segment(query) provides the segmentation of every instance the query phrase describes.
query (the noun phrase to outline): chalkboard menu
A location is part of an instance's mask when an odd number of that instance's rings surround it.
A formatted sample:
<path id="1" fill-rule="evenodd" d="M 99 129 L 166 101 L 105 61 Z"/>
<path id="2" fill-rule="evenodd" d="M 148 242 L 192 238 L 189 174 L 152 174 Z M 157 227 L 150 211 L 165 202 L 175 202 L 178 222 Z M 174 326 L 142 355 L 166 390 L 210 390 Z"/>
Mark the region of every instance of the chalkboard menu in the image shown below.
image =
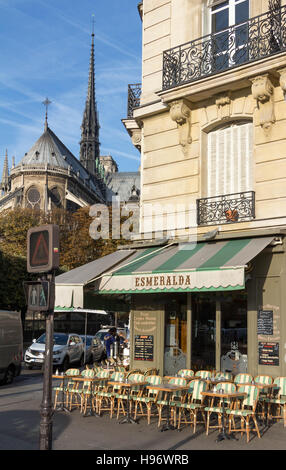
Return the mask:
<path id="1" fill-rule="evenodd" d="M 260 310 L 258 311 L 257 324 L 257 334 L 260 335 L 273 335 L 273 311 L 271 310 Z"/>
<path id="2" fill-rule="evenodd" d="M 271 342 L 260 342 L 258 343 L 259 347 L 259 365 L 266 365 L 279 366 L 279 343 Z"/>
<path id="3" fill-rule="evenodd" d="M 155 360 L 154 359 L 154 336 L 152 335 L 135 335 L 134 357 L 134 360 L 151 361 Z"/>

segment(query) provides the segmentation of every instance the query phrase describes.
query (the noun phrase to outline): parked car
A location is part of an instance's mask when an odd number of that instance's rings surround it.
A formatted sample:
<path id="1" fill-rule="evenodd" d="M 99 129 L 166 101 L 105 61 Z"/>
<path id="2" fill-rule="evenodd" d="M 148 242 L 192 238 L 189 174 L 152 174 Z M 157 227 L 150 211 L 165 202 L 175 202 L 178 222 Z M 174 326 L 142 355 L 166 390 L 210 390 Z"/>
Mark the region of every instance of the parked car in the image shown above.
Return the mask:
<path id="1" fill-rule="evenodd" d="M 85 363 L 89 364 L 95 362 L 99 362 L 107 357 L 106 356 L 104 345 L 101 342 L 96 336 L 88 335 L 81 335 L 82 340 L 85 345 Z"/>
<path id="2" fill-rule="evenodd" d="M 84 344 L 80 336 L 76 334 L 58 333 L 54 333 L 53 361 L 53 365 L 60 367 L 65 371 L 71 364 L 76 363 L 80 365 L 84 365 Z M 32 345 L 26 350 L 24 360 L 28 368 L 31 369 L 35 366 L 42 366 L 44 361 L 46 334 L 42 334 L 37 340 L 33 340 Z"/>
<path id="3" fill-rule="evenodd" d="M 89 348 L 90 360 L 92 363 L 95 362 L 99 362 L 105 359 L 106 359 L 106 352 L 105 347 L 99 339 L 98 337 L 94 336 L 93 335 L 91 342 L 91 344 Z"/>
<path id="4" fill-rule="evenodd" d="M 20 312 L 0 310 L 0 384 L 9 384 L 13 382 L 14 377 L 20 375 L 21 369 L 21 363 L 23 355 L 23 342 L 22 325 Z"/>

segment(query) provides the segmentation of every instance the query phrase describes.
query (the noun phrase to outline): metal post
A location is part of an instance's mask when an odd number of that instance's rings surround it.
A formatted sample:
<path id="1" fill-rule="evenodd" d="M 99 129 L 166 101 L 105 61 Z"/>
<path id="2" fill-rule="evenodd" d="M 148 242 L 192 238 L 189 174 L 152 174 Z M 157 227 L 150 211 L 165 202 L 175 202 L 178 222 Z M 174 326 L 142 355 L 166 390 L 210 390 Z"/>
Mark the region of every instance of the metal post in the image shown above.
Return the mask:
<path id="1" fill-rule="evenodd" d="M 53 356 L 53 343 L 54 321 L 54 312 L 55 290 L 55 275 L 53 271 L 53 274 L 48 275 L 50 282 L 50 298 L 49 309 L 46 314 L 46 337 L 45 352 L 44 373 L 43 392 L 43 396 L 40 411 L 41 418 L 40 423 L 40 450 L 52 450 L 52 428 L 53 424 L 52 419 L 53 414 L 52 399 L 52 378 Z"/>

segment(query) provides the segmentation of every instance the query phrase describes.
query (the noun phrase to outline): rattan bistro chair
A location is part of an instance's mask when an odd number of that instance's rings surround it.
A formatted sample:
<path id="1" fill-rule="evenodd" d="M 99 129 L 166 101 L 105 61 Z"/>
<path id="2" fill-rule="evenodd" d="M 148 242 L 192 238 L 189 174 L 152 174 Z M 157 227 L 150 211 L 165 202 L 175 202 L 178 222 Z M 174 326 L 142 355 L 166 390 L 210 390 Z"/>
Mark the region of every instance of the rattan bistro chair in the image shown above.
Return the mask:
<path id="1" fill-rule="evenodd" d="M 198 377 L 202 379 L 210 379 L 212 375 L 212 372 L 208 370 L 200 370 L 195 373 L 195 377 Z"/>
<path id="2" fill-rule="evenodd" d="M 135 404 L 134 409 L 134 419 L 136 420 L 137 416 L 147 416 L 147 422 L 149 426 L 152 414 L 152 407 L 156 406 L 157 398 L 158 400 L 159 391 L 156 389 L 146 389 L 146 393 L 132 398 Z M 162 382 L 162 377 L 157 375 L 152 375 L 145 377 L 145 381 L 150 385 L 160 385 Z M 138 406 L 141 409 L 138 413 Z M 146 411 L 144 411 L 144 407 L 146 407 Z"/>
<path id="3" fill-rule="evenodd" d="M 174 391 L 171 396 L 170 400 L 168 400 L 167 393 L 168 392 L 164 393 L 163 399 L 161 399 L 157 400 L 158 418 L 158 427 L 160 427 L 161 421 L 166 420 L 166 418 L 163 418 L 162 415 L 163 409 L 169 405 L 171 414 L 171 421 L 173 418 L 174 427 L 176 424 L 176 404 L 180 402 L 181 402 L 182 395 L 181 391 Z M 171 384 L 182 386 L 186 386 L 187 384 L 187 380 L 183 378 L 177 377 L 169 380 L 168 383 Z"/>
<path id="4" fill-rule="evenodd" d="M 177 375 L 180 377 L 186 378 L 189 379 L 189 378 L 191 379 L 194 375 L 194 371 L 190 369 L 182 369 L 178 371 Z"/>
<path id="5" fill-rule="evenodd" d="M 255 414 L 257 404 L 259 395 L 259 389 L 254 385 L 243 385 L 238 387 L 238 391 L 247 394 L 247 396 L 241 400 L 241 407 L 238 409 L 229 409 L 225 411 L 229 417 L 229 432 L 245 432 L 247 436 L 247 443 L 250 439 L 250 418 L 252 418 L 258 437 L 260 438 L 260 434 Z M 240 419 L 241 427 L 236 429 L 235 425 L 235 418 Z"/>
<path id="6" fill-rule="evenodd" d="M 125 417 L 126 414 L 126 410 L 124 404 L 125 403 L 127 403 L 128 397 L 127 391 L 125 388 L 122 392 L 121 388 L 119 392 L 115 394 L 115 396 L 117 400 L 117 420 L 119 417 L 121 411 Z M 142 386 L 138 385 L 134 386 L 132 386 L 129 392 L 129 410 L 131 414 L 132 409 L 132 405 L 134 401 L 137 397 L 142 395 L 143 390 Z M 129 382 L 140 383 L 141 381 L 141 383 L 145 382 L 145 378 L 143 374 L 140 374 L 136 373 L 129 376 L 128 379 Z"/>
<path id="7" fill-rule="evenodd" d="M 286 377 L 276 377 L 273 383 L 277 386 L 276 390 L 274 389 L 273 398 L 266 398 L 265 400 L 268 404 L 268 418 L 273 419 L 279 419 L 283 418 L 284 423 L 284 427 L 286 427 Z M 275 412 L 274 414 L 272 411 L 273 407 Z"/>
<path id="8" fill-rule="evenodd" d="M 221 399 L 212 398 L 211 401 L 210 406 L 206 406 L 204 410 L 205 410 L 206 414 L 206 436 L 209 432 L 209 429 L 213 428 L 217 428 L 222 429 L 222 414 L 227 411 L 225 410 L 230 408 L 230 400 L 225 398 Z M 224 391 L 225 392 L 236 392 L 236 387 L 234 383 L 228 382 L 221 382 L 216 385 L 216 388 Z M 210 425 L 210 418 L 212 414 L 217 415 L 217 425 Z M 215 401 L 219 402 L 215 405 Z"/>
<path id="9" fill-rule="evenodd" d="M 236 375 L 235 375 L 234 379 L 234 383 L 237 385 L 244 384 L 251 384 L 253 380 L 253 376 L 247 373 L 240 373 Z"/>
<path id="10" fill-rule="evenodd" d="M 193 432 L 195 433 L 197 424 L 202 422 L 205 424 L 204 402 L 204 398 L 202 392 L 207 390 L 208 386 L 207 382 L 203 380 L 194 380 L 189 383 L 189 388 L 187 392 L 186 399 L 176 405 L 179 409 L 178 426 L 179 430 L 182 422 L 186 424 L 190 424 L 194 426 Z M 198 415 L 199 411 L 202 415 L 203 421 L 198 421 Z M 187 412 L 189 415 L 189 421 L 186 415 Z"/>
<path id="11" fill-rule="evenodd" d="M 115 407 L 115 400 L 117 399 L 117 395 L 121 389 L 121 385 L 106 385 L 103 389 L 98 391 L 96 395 L 96 406 L 98 414 L 101 415 L 102 411 L 110 411 L 110 418 L 112 418 Z M 110 381 L 119 382 L 123 382 L 126 375 L 122 372 L 113 372 L 110 377 Z"/>

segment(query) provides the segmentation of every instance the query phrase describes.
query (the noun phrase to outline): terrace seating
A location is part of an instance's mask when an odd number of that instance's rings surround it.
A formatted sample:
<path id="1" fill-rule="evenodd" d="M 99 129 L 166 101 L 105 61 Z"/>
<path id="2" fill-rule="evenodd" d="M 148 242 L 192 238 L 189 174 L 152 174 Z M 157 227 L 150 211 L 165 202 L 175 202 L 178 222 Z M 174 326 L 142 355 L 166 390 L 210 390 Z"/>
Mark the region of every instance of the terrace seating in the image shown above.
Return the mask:
<path id="1" fill-rule="evenodd" d="M 195 377 L 200 377 L 202 379 L 210 379 L 212 375 L 212 372 L 208 370 L 200 370 L 195 373 Z"/>
<path id="2" fill-rule="evenodd" d="M 104 411 L 110 411 L 110 418 L 114 417 L 113 416 L 113 412 L 115 407 L 115 402 L 116 396 L 121 389 L 121 385 L 106 385 L 103 390 L 99 390 L 96 395 L 96 407 L 99 415 Z M 123 372 L 115 372 L 111 374 L 110 381 L 119 382 L 123 382 L 125 375 Z"/>
<path id="3" fill-rule="evenodd" d="M 238 373 L 234 378 L 234 383 L 237 384 L 248 384 L 252 383 L 253 379 L 253 376 L 249 374 L 245 373 Z"/>
<path id="4" fill-rule="evenodd" d="M 170 399 L 170 401 L 168 401 L 167 397 L 167 393 L 164 393 L 164 395 L 163 399 L 157 400 L 158 418 L 158 427 L 160 427 L 161 421 L 166 418 L 162 418 L 162 412 L 164 407 L 170 405 L 171 413 L 171 420 L 173 417 L 174 425 L 176 425 L 176 404 L 181 401 L 181 399 L 182 395 L 180 391 L 174 391 Z M 186 386 L 187 384 L 187 380 L 183 378 L 173 378 L 168 381 L 169 384 L 179 385 L 182 386 Z"/>
<path id="5" fill-rule="evenodd" d="M 181 423 L 190 424 L 194 426 L 193 432 L 196 433 L 196 425 L 200 422 L 205 422 L 204 405 L 204 398 L 201 392 L 206 391 L 208 386 L 204 380 L 194 380 L 189 383 L 189 388 L 187 392 L 186 399 L 176 405 L 179 409 L 178 425 L 178 429 L 180 429 Z M 198 414 L 200 411 L 202 413 L 203 421 L 199 421 L 198 420 Z M 186 412 L 189 412 L 190 419 L 189 422 L 186 416 Z"/>
<path id="6" fill-rule="evenodd" d="M 222 429 L 222 415 L 225 410 L 230 407 L 230 401 L 225 398 L 219 400 L 216 406 L 214 403 L 218 400 L 212 397 L 211 401 L 210 406 L 206 406 L 205 409 L 207 421 L 206 424 L 206 435 L 208 435 L 210 428 L 217 428 Z M 221 389 L 225 392 L 235 392 L 236 388 L 235 384 L 228 382 L 221 382 L 216 385 L 216 389 Z M 217 414 L 218 424 L 216 425 L 210 425 L 210 418 L 212 414 Z"/>
<path id="7" fill-rule="evenodd" d="M 194 375 L 194 371 L 190 369 L 182 369 L 178 371 L 177 375 L 184 378 L 192 378 Z"/>
<path id="8" fill-rule="evenodd" d="M 229 432 L 245 432 L 247 436 L 247 444 L 250 439 L 250 417 L 253 420 L 258 437 L 260 438 L 260 434 L 255 414 L 257 404 L 259 395 L 259 389 L 254 385 L 243 385 L 238 387 L 238 391 L 247 394 L 245 398 L 242 399 L 241 404 L 241 408 L 237 409 L 230 409 L 226 410 L 227 415 L 229 415 Z M 240 418 L 241 427 L 236 429 L 235 425 L 235 418 Z"/>
<path id="9" fill-rule="evenodd" d="M 265 400 L 268 404 L 268 418 L 273 419 L 279 419 L 283 418 L 284 423 L 284 427 L 286 427 L 286 377 L 276 377 L 273 383 L 277 385 L 277 389 L 275 390 L 272 398 L 266 398 Z M 272 414 L 271 408 L 277 413 Z"/>
<path id="10" fill-rule="evenodd" d="M 147 416 L 147 422 L 149 426 L 152 414 L 152 407 L 157 401 L 159 393 L 158 389 L 148 389 L 146 394 L 139 395 L 133 398 L 135 404 L 134 411 L 134 419 L 136 419 L 137 415 L 142 416 Z M 160 385 L 162 382 L 162 377 L 157 375 L 152 375 L 145 377 L 145 381 L 150 385 Z M 146 408 L 146 412 L 144 412 L 144 405 Z M 137 411 L 139 406 L 140 412 Z"/>
<path id="11" fill-rule="evenodd" d="M 117 418 L 118 420 L 121 410 L 123 414 L 125 417 L 126 411 L 124 405 L 124 404 L 128 399 L 128 395 L 126 390 L 125 388 L 122 394 L 121 388 L 118 393 L 115 394 L 115 398 L 116 397 L 118 402 L 117 407 Z M 135 385 L 137 386 L 132 386 L 129 392 L 129 404 L 130 408 L 129 410 L 131 413 L 132 402 L 133 404 L 133 399 L 135 399 L 142 394 L 142 387 L 139 385 Z M 145 382 L 144 374 L 140 374 L 136 373 L 132 374 L 128 377 L 128 381 L 131 382 L 138 383 L 142 382 L 141 383 Z"/>

